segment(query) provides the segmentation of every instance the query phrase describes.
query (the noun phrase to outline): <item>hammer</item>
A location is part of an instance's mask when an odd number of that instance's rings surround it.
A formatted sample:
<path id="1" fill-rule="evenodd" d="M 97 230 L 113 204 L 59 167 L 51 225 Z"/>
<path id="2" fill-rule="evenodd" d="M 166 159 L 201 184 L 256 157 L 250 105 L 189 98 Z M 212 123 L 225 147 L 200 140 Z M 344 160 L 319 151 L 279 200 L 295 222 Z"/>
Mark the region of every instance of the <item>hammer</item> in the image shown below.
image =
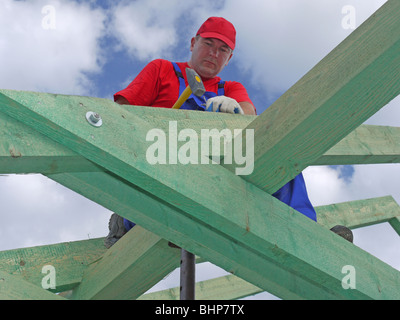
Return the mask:
<path id="1" fill-rule="evenodd" d="M 205 88 L 203 83 L 201 79 L 198 74 L 194 70 L 190 68 L 186 68 L 186 75 L 188 83 L 188 85 L 182 93 L 172 108 L 175 109 L 179 109 L 192 93 L 197 96 L 200 97 L 205 93 Z"/>

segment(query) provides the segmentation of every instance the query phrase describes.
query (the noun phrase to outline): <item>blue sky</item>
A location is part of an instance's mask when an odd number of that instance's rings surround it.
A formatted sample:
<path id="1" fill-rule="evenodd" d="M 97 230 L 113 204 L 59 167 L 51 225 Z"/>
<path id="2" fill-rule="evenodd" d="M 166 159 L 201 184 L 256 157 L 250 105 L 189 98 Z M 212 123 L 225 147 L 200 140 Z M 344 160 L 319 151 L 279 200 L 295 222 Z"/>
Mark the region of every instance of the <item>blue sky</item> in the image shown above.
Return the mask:
<path id="1" fill-rule="evenodd" d="M 354 30 L 346 27 L 348 13 L 343 13 L 343 8 L 350 5 L 354 10 L 356 28 L 383 4 L 385 0 L 247 0 L 205 1 L 183 0 L 90 1 L 58 0 L 32 0 L 26 1 L 0 0 L 0 88 L 93 96 L 110 99 L 115 92 L 124 88 L 147 63 L 156 58 L 183 61 L 188 61 L 190 39 L 208 16 L 223 16 L 233 22 L 237 30 L 237 46 L 232 59 L 220 76 L 225 80 L 235 80 L 244 84 L 260 114 Z M 5 204 L 4 213 L 0 217 L 0 250 L 106 236 L 110 212 L 53 182 L 39 175 L 0 176 L 0 201 Z M 391 195 L 400 203 L 399 165 L 308 167 L 304 173 L 311 201 L 315 205 L 319 205 Z M 394 267 L 400 270 L 399 241 L 387 225 L 355 230 L 355 244 L 376 255 Z M 396 99 L 366 122 L 370 124 L 400 126 L 400 100 Z M 164 286 L 177 284 L 176 276 L 171 275 Z M 51 17 L 55 18 L 53 28 L 46 28 Z M 221 272 L 213 270 L 213 275 Z"/>

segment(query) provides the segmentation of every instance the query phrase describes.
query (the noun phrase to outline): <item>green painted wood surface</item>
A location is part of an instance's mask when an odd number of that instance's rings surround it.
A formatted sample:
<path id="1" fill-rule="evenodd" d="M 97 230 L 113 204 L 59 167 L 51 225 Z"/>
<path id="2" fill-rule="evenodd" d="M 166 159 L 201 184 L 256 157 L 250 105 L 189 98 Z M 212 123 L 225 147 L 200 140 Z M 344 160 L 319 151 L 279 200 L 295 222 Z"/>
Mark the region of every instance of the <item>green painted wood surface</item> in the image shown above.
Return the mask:
<path id="1" fill-rule="evenodd" d="M 63 172 L 86 171 L 98 171 L 102 169 L 69 149 L 44 136 L 35 130 L 25 125 L 4 114 L 0 114 L 0 167 L 1 173 L 52 173 Z"/>
<path id="2" fill-rule="evenodd" d="M 68 290 L 78 285 L 81 281 L 84 272 L 89 265 L 102 257 L 106 250 L 103 244 L 103 238 L 63 243 L 58 244 L 10 250 L 0 252 L 0 270 L 23 280 L 25 280 L 37 286 L 41 287 L 42 280 L 45 275 L 41 272 L 43 267 L 49 265 L 54 267 L 56 271 L 56 289 L 50 291 L 58 292 Z"/>
<path id="3" fill-rule="evenodd" d="M 86 182 L 76 180 L 77 186 L 72 186 L 73 190 L 80 189 L 79 193 L 86 195 L 84 188 L 93 183 L 97 184 L 96 189 L 88 197 L 132 220 L 147 229 L 175 243 L 188 246 L 189 250 L 254 284 L 280 297 L 296 298 L 364 298 L 368 297 L 379 298 L 396 296 L 397 292 L 391 288 L 382 290 L 375 285 L 371 270 L 384 269 L 382 283 L 397 282 L 397 271 L 372 258 L 373 264 L 366 269 L 361 250 L 352 248 L 333 263 L 326 265 L 329 256 L 335 256 L 335 250 L 342 250 L 347 244 L 336 244 L 343 239 L 333 240 L 332 235 L 307 219 L 234 174 L 215 165 L 189 166 L 176 165 L 168 166 L 150 166 L 144 158 L 146 146 L 141 139 L 152 125 L 124 110 L 114 103 L 92 98 L 26 93 L 15 97 L 20 103 L 2 97 L 2 112 L 6 109 L 17 118 L 96 163 L 132 182 L 128 188 L 140 193 L 136 202 L 131 204 L 128 212 L 127 207 L 120 203 L 128 200 L 124 197 L 117 203 L 109 204 L 110 195 L 121 190 L 119 185 L 104 193 L 105 187 L 111 185 L 108 175 L 94 174 L 86 177 Z M 341 286 L 341 268 L 348 264 L 359 266 L 363 271 L 358 273 L 363 280 L 363 287 L 355 291 L 344 291 Z M 84 116 L 92 107 L 102 115 L 104 123 L 101 128 L 90 127 Z M 152 195 L 139 216 L 133 211 L 143 199 L 143 191 Z M 325 240 L 314 244 L 310 233 Z M 164 201 L 169 204 L 160 212 L 160 203 Z M 213 190 L 213 193 L 198 193 L 199 188 L 203 190 Z M 227 195 L 231 195 L 228 202 L 220 201 Z M 169 211 L 170 219 L 165 220 L 165 210 Z M 322 251 L 324 255 L 316 257 L 315 252 Z M 214 248 L 218 242 L 218 251 Z M 237 262 L 245 259 L 245 263 Z M 187 225 L 182 225 L 184 219 Z M 235 250 L 230 249 L 234 244 Z M 20 118 L 24 113 L 26 117 Z"/>
<path id="4" fill-rule="evenodd" d="M 46 174 L 68 172 L 80 172 L 102 171 L 103 169 L 67 148 L 8 116 L 0 113 L 0 173 L 41 173 Z M 400 159 L 400 129 L 393 127 L 362 125 L 332 148 L 314 163 L 314 165 L 365 164 L 384 163 L 397 163 Z M 215 129 L 220 132 L 225 128 L 232 130 L 245 127 L 255 117 L 239 117 L 231 118 L 217 116 L 210 121 L 204 113 L 199 112 L 184 114 L 175 114 L 173 120 L 178 121 L 180 128 L 191 128 L 199 133 L 203 128 Z M 130 112 L 145 119 L 152 119 L 157 121 L 156 127 L 168 132 L 168 112 L 157 112 L 156 117 L 150 108 L 136 107 L 126 107 Z M 219 150 L 223 151 L 223 144 Z"/>
<path id="5" fill-rule="evenodd" d="M 64 298 L 57 295 L 46 290 L 31 283 L 1 270 L 0 271 L 0 300 L 65 300 Z"/>
<path id="6" fill-rule="evenodd" d="M 397 233 L 400 237 L 400 218 L 398 217 L 396 217 L 391 219 L 390 218 L 389 223 Z"/>
<path id="7" fill-rule="evenodd" d="M 81 281 L 83 273 L 91 263 L 100 259 L 106 250 L 103 244 L 103 238 L 86 240 L 76 242 L 12 250 L 0 252 L 0 270 L 15 275 L 20 275 L 25 280 L 40 286 L 42 277 L 41 268 L 47 264 L 55 266 L 56 270 L 61 273 L 62 277 L 57 277 L 57 291 L 65 290 L 76 286 Z M 396 216 L 400 214 L 399 207 L 392 197 L 381 197 L 383 198 L 370 199 L 326 206 L 316 207 L 319 223 L 329 228 L 337 224 L 342 224 L 353 228 L 388 221 L 398 220 Z M 222 278 L 214 283 L 212 280 L 197 284 L 196 295 L 198 299 L 235 299 L 259 293 L 260 289 L 234 276 L 228 276 L 229 280 Z M 176 299 L 180 297 L 175 288 L 142 296 L 139 299 Z M 150 281 L 147 285 L 148 289 L 153 285 Z M 198 257 L 197 262 L 205 261 Z M 114 268 L 113 264 L 109 263 L 110 268 Z M 175 267 L 179 265 L 178 260 Z"/>
<path id="8" fill-rule="evenodd" d="M 254 216 L 250 216 L 249 221 L 236 222 L 242 225 L 241 236 L 230 237 L 225 228 L 213 218 L 214 224 L 208 226 L 194 217 L 183 215 L 182 212 L 160 202 L 153 201 L 153 196 L 136 190 L 119 179 L 102 173 L 72 173 L 52 175 L 52 179 L 115 211 L 179 245 L 185 245 L 187 249 L 251 283 L 279 297 L 292 299 L 299 298 L 326 299 L 342 298 L 353 299 L 361 298 L 390 299 L 400 294 L 395 284 L 399 281 L 399 272 L 319 225 L 292 210 L 279 202 L 274 202 L 272 210 L 265 209 L 264 221 L 253 221 Z M 354 265 L 357 270 L 357 278 L 360 283 L 356 290 L 345 290 L 341 287 L 342 271 L 343 265 Z M 258 241 L 250 241 L 256 234 Z"/>
<path id="9" fill-rule="evenodd" d="M 400 128 L 396 127 L 381 126 L 365 125 L 361 125 L 329 150 L 321 157 L 314 162 L 313 165 L 340 165 L 393 163 L 400 163 Z"/>
<path id="10" fill-rule="evenodd" d="M 263 292 L 263 290 L 233 275 L 227 275 L 219 278 L 202 281 L 196 283 L 195 291 L 196 293 L 196 300 L 231 300 L 238 299 Z M 170 289 L 148 293 L 141 296 L 138 300 L 180 300 L 180 287 L 175 287 Z"/>
<path id="11" fill-rule="evenodd" d="M 209 234 L 209 228 L 214 229 L 218 225 L 218 232 L 209 238 L 214 240 L 208 244 L 208 251 L 216 240 L 221 246 L 217 254 L 203 253 L 204 248 L 201 247 L 204 237 L 197 231 L 197 240 L 192 251 L 229 270 L 237 269 L 236 274 L 241 275 L 245 279 L 262 288 L 277 295 L 291 298 L 296 297 L 323 297 L 322 291 L 325 292 L 325 297 L 337 297 L 341 294 L 347 296 L 350 292 L 342 292 L 341 287 L 337 286 L 335 293 L 327 292 L 325 288 L 316 286 L 312 281 L 322 281 L 327 286 L 331 285 L 333 280 L 332 275 L 333 270 L 317 272 L 312 272 L 317 279 L 309 279 L 305 280 L 297 277 L 293 280 L 293 272 L 290 277 L 286 274 L 295 271 L 300 265 L 304 268 L 304 273 L 311 273 L 308 266 L 309 256 L 314 252 L 300 252 L 297 246 L 293 246 L 293 241 L 308 245 L 304 242 L 307 237 L 303 237 L 301 232 L 296 234 L 296 238 L 285 236 L 280 247 L 279 236 L 275 233 L 282 228 L 287 229 L 287 223 L 292 217 L 303 218 L 298 214 L 293 214 L 291 210 L 279 204 L 256 188 L 230 173 L 223 170 L 218 170 L 216 166 L 212 165 L 197 167 L 179 166 L 179 170 L 183 170 L 183 177 L 190 177 L 190 179 L 176 179 L 174 174 L 177 168 L 163 168 L 164 170 L 156 170 L 152 172 L 145 162 L 133 162 L 124 155 L 123 151 L 110 144 L 105 136 L 98 140 L 94 134 L 98 128 L 89 128 L 84 119 L 81 129 L 78 125 L 76 130 L 88 131 L 89 141 L 95 141 L 96 148 L 92 148 L 92 143 L 70 134 L 68 139 L 59 139 L 72 147 L 74 146 L 93 161 L 100 160 L 101 164 L 114 171 L 121 170 L 120 161 L 115 161 L 114 155 L 111 150 L 107 152 L 101 151 L 103 148 L 116 150 L 118 157 L 126 158 L 125 168 L 128 178 L 144 187 L 151 187 L 152 192 L 167 202 L 189 212 L 187 218 L 192 230 L 196 231 L 201 220 L 206 225 L 202 231 Z M 171 230 L 165 230 L 165 225 L 170 225 L 171 221 L 166 221 L 158 217 L 154 219 L 164 223 L 155 227 L 154 220 L 150 224 L 147 218 L 150 214 L 144 210 L 146 217 L 137 218 L 136 221 L 130 208 L 130 213 L 123 213 L 127 217 L 138 222 L 145 227 L 176 243 L 186 244 L 194 235 L 186 233 L 184 237 L 176 238 L 176 231 L 181 232 L 183 226 L 177 226 Z M 235 262 L 240 258 L 231 256 L 227 260 L 226 256 L 227 248 L 231 247 L 233 240 L 238 242 L 238 238 L 240 243 L 242 259 L 253 262 L 249 265 L 243 266 Z M 138 168 L 146 168 L 156 183 L 148 185 L 149 181 L 136 180 L 129 169 L 129 164 Z M 277 251 L 282 252 L 283 256 L 288 255 L 293 260 L 290 264 L 293 271 L 288 271 L 281 268 L 283 261 L 272 259 L 273 263 L 259 257 L 267 256 L 275 257 Z M 266 241 L 264 234 L 268 229 L 261 230 L 267 221 L 264 217 L 268 207 L 272 208 L 271 217 L 272 221 L 279 217 L 275 222 L 280 221 L 270 234 L 266 233 L 270 240 Z M 204 190 L 211 190 L 216 187 L 211 182 L 224 181 L 225 183 L 217 183 L 218 187 L 212 197 L 194 192 L 191 185 L 193 180 L 203 184 Z M 255 272 L 254 267 L 264 266 L 264 270 L 273 270 L 281 276 L 271 280 L 271 275 L 266 275 L 264 271 Z M 55 104 L 62 108 L 66 104 L 70 110 L 74 108 L 73 102 L 63 95 L 62 100 Z M 228 208 L 221 200 L 224 194 L 237 194 L 240 196 L 231 198 Z M 253 256 L 254 260 L 248 259 L 249 251 L 246 247 L 256 248 L 260 251 Z M 85 103 L 96 103 L 97 108 L 101 107 L 102 100 L 86 98 Z M 121 112 L 117 105 L 111 104 L 106 106 L 115 109 L 110 111 L 110 117 L 115 112 Z M 57 136 L 63 130 L 54 130 L 55 124 L 51 127 L 46 124 L 43 128 L 51 129 Z M 111 126 L 106 131 L 113 132 L 114 136 L 109 133 L 102 133 L 115 138 L 115 132 L 119 131 L 116 124 L 117 131 Z M 253 234 L 247 230 L 252 228 L 253 224 L 259 227 L 257 234 Z M 156 199 L 152 195 L 153 206 L 158 207 L 157 202 L 160 198 Z M 104 181 L 97 187 L 103 189 L 109 182 Z M 101 200 L 95 200 L 101 203 L 110 196 L 103 194 Z M 336 266 L 335 277 L 336 284 L 340 275 L 336 272 L 340 268 Z M 318 268 L 320 262 L 314 260 L 314 268 Z M 325 243 L 332 253 L 334 246 Z M 48 98 L 53 99 L 58 98 L 52 95 L 44 95 Z M 395 277 L 393 272 L 383 272 L 388 275 Z M 127 113 L 122 119 L 128 118 L 132 115 Z M 124 141 L 133 142 L 125 137 L 119 145 Z M 298 282 L 302 282 L 301 290 L 298 289 Z M 140 123 L 140 119 L 131 119 L 139 122 L 131 122 L 136 124 Z M 64 125 L 72 125 L 71 121 L 66 121 Z M 79 100 L 85 98 L 80 97 L 75 102 L 79 106 Z M 44 120 L 43 124 L 49 121 L 39 117 L 38 120 Z M 179 191 L 171 192 L 171 187 L 173 187 Z M 79 180 L 80 187 L 86 184 Z M 152 215 L 161 214 L 152 210 Z M 24 110 L 23 106 L 19 104 L 19 110 Z M 304 230 L 308 230 L 311 226 L 304 226 Z M 187 194 L 182 199 L 179 194 Z M 99 178 L 87 178 L 92 181 Z M 355 292 L 351 292 L 351 296 L 356 296 Z M 157 183 L 158 179 L 162 180 L 161 184 Z M 13 108 L 18 105 L 14 101 Z M 108 114 L 104 106 L 104 114 Z M 165 184 L 169 184 L 170 188 L 166 188 Z M 144 153 L 138 152 L 138 157 Z M 214 177 L 205 180 L 204 177 Z M 81 190 L 81 195 L 87 192 Z M 176 218 L 181 220 L 181 214 Z M 60 122 L 66 120 L 61 117 Z M 299 252 L 302 257 L 298 259 Z M 126 131 L 120 130 L 121 134 Z"/>
<path id="12" fill-rule="evenodd" d="M 394 218 L 400 217 L 400 207 L 397 203 L 391 196 L 355 201 L 354 201 L 316 207 L 318 223 L 323 225 L 329 229 L 336 225 L 343 225 L 352 229 L 389 221 Z"/>
<path id="13" fill-rule="evenodd" d="M 251 264 L 245 267 L 239 266 L 237 273 L 256 284 L 262 280 L 262 286 L 275 285 L 283 295 L 300 297 L 323 296 L 355 298 L 396 298 L 399 293 L 387 284 L 398 286 L 398 272 L 359 250 L 275 200 L 249 183 L 212 165 L 197 167 L 176 165 L 159 168 L 151 168 L 144 158 L 146 147 L 140 139 L 155 124 L 125 112 L 110 103 L 105 109 L 106 103 L 93 104 L 94 100 L 86 100 L 84 104 L 75 98 L 53 95 L 29 95 L 14 97 L 19 103 L 2 95 L 0 99 L 2 111 L 33 128 L 135 185 L 129 188 L 142 192 L 149 192 L 153 195 L 147 206 L 160 206 L 161 201 L 167 202 L 163 209 L 171 208 L 191 228 L 192 234 L 187 236 L 181 226 L 177 225 L 164 232 L 161 227 L 166 223 L 149 228 L 195 248 L 200 252 L 226 266 L 246 257 Z M 288 94 L 283 96 L 280 101 L 293 102 L 281 105 L 293 106 L 294 99 L 299 107 L 283 113 L 292 115 L 285 121 L 275 121 L 286 107 L 275 107 L 266 115 L 261 115 L 250 125 L 256 128 L 256 151 L 256 174 L 265 170 L 261 178 L 266 179 L 265 172 L 276 177 L 276 189 L 292 177 L 295 172 L 310 164 L 352 130 L 363 118 L 371 115 L 398 94 L 399 58 L 399 23 L 397 19 L 400 4 L 396 1 L 388 1 L 377 13 L 347 39 L 302 80 L 298 95 L 307 100 L 302 103 Z M 290 157 L 288 168 L 296 168 L 288 175 L 277 174 L 269 164 L 267 148 L 263 147 L 265 135 L 262 128 L 268 129 L 268 139 L 285 134 L 283 139 L 271 143 L 283 150 L 288 149 L 291 156 L 296 151 L 285 143 L 295 141 L 297 137 L 311 145 L 299 144 L 302 161 L 297 162 L 296 158 Z M 338 272 L 343 262 L 354 265 L 361 280 L 357 290 L 344 291 L 340 284 Z M 93 109 L 101 114 L 108 125 L 101 128 L 89 128 L 81 113 Z M 200 190 L 216 190 L 211 194 L 196 193 L 192 181 L 198 182 Z M 144 225 L 149 222 L 142 213 L 134 216 Z M 203 233 L 210 235 L 210 240 L 199 236 L 200 225 L 204 226 Z M 265 273 L 273 269 L 280 276 L 273 279 Z M 328 89 L 315 90 L 315 79 Z M 271 127 L 263 121 L 268 117 L 278 127 Z M 228 204 L 220 201 L 226 195 L 232 195 Z M 155 211 L 146 213 L 153 219 L 161 213 Z M 330 117 L 330 111 L 342 116 L 335 118 Z M 306 139 L 310 136 L 317 137 L 318 141 Z M 301 128 L 308 128 L 305 137 Z M 176 170 L 180 171 L 180 178 L 176 178 Z M 308 85 L 314 89 L 307 94 Z M 280 162 L 285 160 L 285 155 L 281 154 Z M 311 243 L 315 236 L 319 243 Z M 102 173 L 91 173 L 98 178 Z M 337 74 L 343 71 L 339 82 Z M 214 241 L 220 239 L 217 249 Z M 293 135 L 286 134 L 289 127 Z M 127 218 L 133 213 L 124 212 Z M 179 238 L 176 232 L 186 235 Z M 367 91 L 369 95 L 356 94 Z M 374 39 L 379 42 L 379 46 L 375 46 Z M 233 245 L 235 254 L 229 251 Z M 340 250 L 340 257 L 334 256 Z M 327 142 L 320 146 L 322 140 Z"/>
<path id="14" fill-rule="evenodd" d="M 246 129 L 254 129 L 255 151 L 255 171 L 244 178 L 268 192 L 273 193 L 320 157 L 342 139 L 393 99 L 400 93 L 400 14 L 400 0 L 389 0 L 377 11 L 295 84 L 272 105 L 249 125 Z M 235 168 L 226 165 L 231 171 Z"/>
<path id="15" fill-rule="evenodd" d="M 123 299 L 128 300 L 135 299 L 157 283 L 175 269 L 180 259 L 180 249 L 168 247 L 168 242 L 160 237 L 138 226 L 132 229 L 107 251 L 97 263 L 90 266 L 83 276 L 81 284 L 73 291 L 72 299 Z"/>

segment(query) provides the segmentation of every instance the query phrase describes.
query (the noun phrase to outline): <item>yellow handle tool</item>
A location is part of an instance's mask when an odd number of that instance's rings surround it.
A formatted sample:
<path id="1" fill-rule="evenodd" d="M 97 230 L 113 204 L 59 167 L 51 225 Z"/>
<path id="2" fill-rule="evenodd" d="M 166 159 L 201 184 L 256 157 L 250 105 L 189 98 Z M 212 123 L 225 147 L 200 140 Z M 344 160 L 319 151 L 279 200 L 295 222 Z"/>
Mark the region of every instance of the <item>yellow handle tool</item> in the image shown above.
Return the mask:
<path id="1" fill-rule="evenodd" d="M 192 93 L 200 97 L 205 93 L 205 90 L 204 85 L 200 77 L 193 69 L 187 68 L 186 69 L 186 74 L 188 82 L 188 86 L 187 86 L 173 106 L 172 108 L 175 109 L 179 109 L 190 96 Z"/>
<path id="2" fill-rule="evenodd" d="M 192 93 L 190 86 L 187 86 L 178 99 L 173 106 L 172 109 L 179 109 L 183 104 L 189 97 Z"/>

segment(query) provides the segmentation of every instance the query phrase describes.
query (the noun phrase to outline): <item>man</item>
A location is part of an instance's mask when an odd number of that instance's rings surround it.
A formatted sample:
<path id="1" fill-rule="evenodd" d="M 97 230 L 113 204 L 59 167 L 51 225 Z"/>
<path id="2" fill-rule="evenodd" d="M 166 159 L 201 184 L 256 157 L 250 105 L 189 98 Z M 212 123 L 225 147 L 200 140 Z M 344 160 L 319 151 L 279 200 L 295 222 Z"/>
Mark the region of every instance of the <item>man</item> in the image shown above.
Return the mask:
<path id="1" fill-rule="evenodd" d="M 121 104 L 171 108 L 187 85 L 186 68 L 193 68 L 202 79 L 206 92 L 202 98 L 191 95 L 183 105 L 181 109 L 256 115 L 256 110 L 243 85 L 234 81 L 222 81 L 218 75 L 229 62 L 232 57 L 236 44 L 236 31 L 232 23 L 221 17 L 211 17 L 202 24 L 195 37 L 191 39 L 190 49 L 192 53 L 189 61 L 185 63 L 177 63 L 159 59 L 150 62 L 128 86 L 114 95 L 115 102 Z M 299 175 L 272 195 L 297 210 L 316 222 L 316 213 L 308 197 L 303 176 Z M 106 246 L 109 247 L 119 239 L 124 233 L 132 228 L 135 224 L 114 214 L 110 220 L 109 226 L 110 232 L 105 241 Z"/>
<path id="2" fill-rule="evenodd" d="M 223 18 L 211 17 L 199 29 L 196 36 L 191 39 L 190 49 L 192 54 L 188 63 L 173 63 L 160 59 L 150 62 L 132 82 L 126 89 L 118 92 L 114 95 L 115 103 L 170 108 L 171 108 L 178 98 L 183 85 L 183 89 L 187 86 L 186 73 L 185 71 L 187 67 L 194 69 L 202 79 L 206 90 L 216 98 L 207 100 L 207 106 L 202 106 L 204 99 L 197 99 L 193 96 L 188 100 L 192 102 L 184 105 L 181 109 L 205 110 L 207 107 L 212 112 L 220 107 L 219 111 L 230 113 L 234 112 L 255 115 L 255 108 L 249 97 L 245 88 L 240 83 L 232 81 L 221 82 L 221 79 L 217 76 L 230 61 L 235 45 L 236 31 L 233 25 Z M 219 98 L 215 97 L 218 93 L 218 85 L 225 90 Z M 197 105 L 193 105 L 193 99 L 198 100 Z"/>

